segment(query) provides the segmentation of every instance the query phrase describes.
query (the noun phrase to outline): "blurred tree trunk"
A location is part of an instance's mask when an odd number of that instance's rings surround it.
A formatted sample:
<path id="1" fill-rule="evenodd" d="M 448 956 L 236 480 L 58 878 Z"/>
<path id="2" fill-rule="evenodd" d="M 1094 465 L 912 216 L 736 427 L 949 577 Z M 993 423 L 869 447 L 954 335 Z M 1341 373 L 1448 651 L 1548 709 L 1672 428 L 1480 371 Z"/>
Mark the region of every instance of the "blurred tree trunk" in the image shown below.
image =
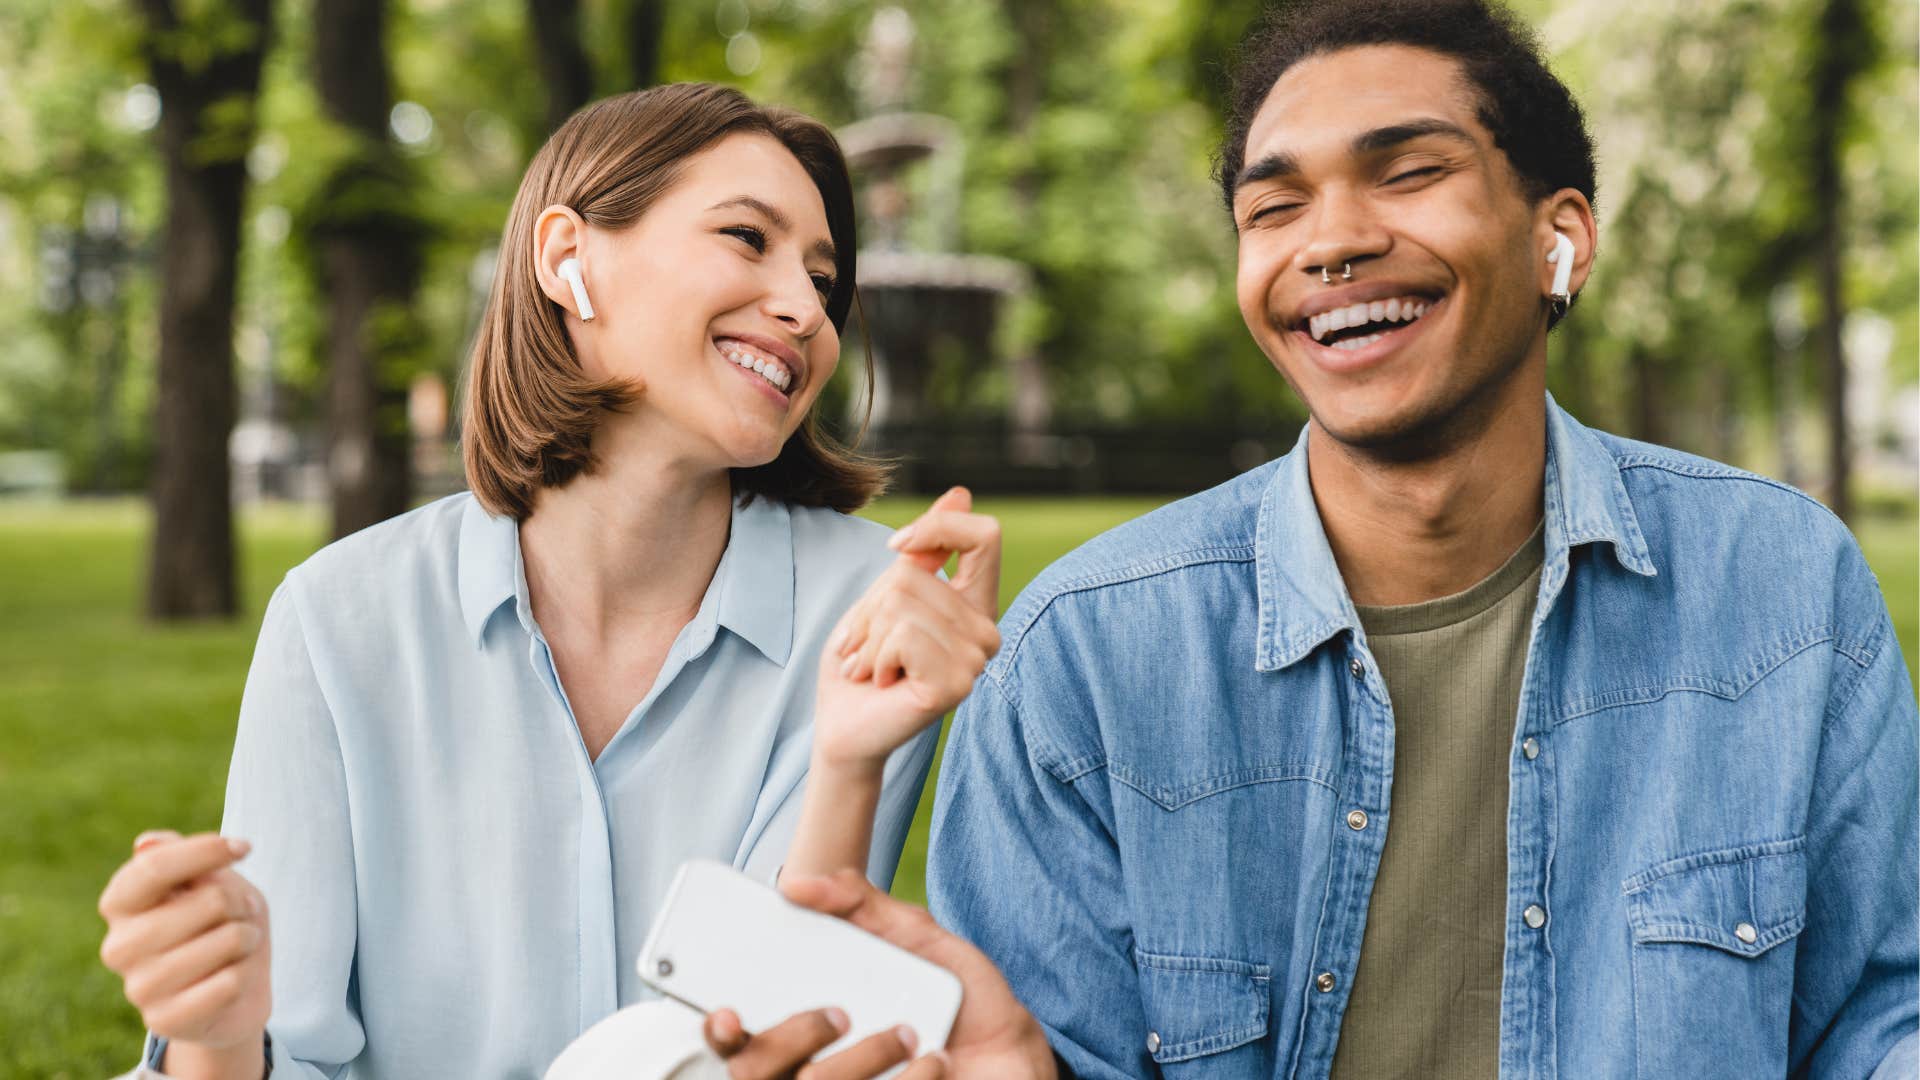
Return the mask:
<path id="1" fill-rule="evenodd" d="M 1667 438 L 1666 431 L 1664 389 L 1659 357 L 1647 346 L 1635 342 L 1630 351 L 1629 366 L 1633 390 L 1632 413 L 1630 419 L 1630 429 L 1633 438 L 1648 442 L 1664 444 Z"/>
<path id="2" fill-rule="evenodd" d="M 543 83 L 546 89 L 546 131 L 549 135 L 575 111 L 592 99 L 593 76 L 589 61 L 582 44 L 580 0 L 527 0 L 527 14 Z"/>
<path id="3" fill-rule="evenodd" d="M 666 29 L 665 22 L 666 0 L 632 0 L 626 20 L 629 71 L 632 80 L 630 86 L 616 88 L 621 90 L 646 88 L 657 84 L 660 80 L 661 57 Z"/>
<path id="4" fill-rule="evenodd" d="M 324 356 L 328 378 L 328 471 L 332 503 L 332 534 L 339 538 L 407 510 L 411 492 L 410 434 L 407 428 L 405 351 L 419 339 L 413 308 L 420 273 L 422 229 L 412 206 L 413 180 L 386 132 L 393 103 L 387 62 L 385 0 L 315 0 L 314 50 L 319 97 L 329 118 L 355 135 L 356 147 L 329 178 L 309 227 L 325 314 Z"/>
<path id="5" fill-rule="evenodd" d="M 155 406 L 155 452 L 151 490 L 154 512 L 146 608 L 155 619 L 233 615 L 238 607 L 228 448 L 236 410 L 233 327 L 246 155 L 253 141 L 262 62 L 272 34 L 271 0 L 239 0 L 227 5 L 196 4 L 184 19 L 171 0 L 140 0 L 138 7 L 145 24 L 141 44 L 151 81 L 164 103 L 158 137 L 166 172 L 167 210 L 160 264 L 158 385 Z M 209 38 L 225 44 L 204 56 Z"/>
<path id="6" fill-rule="evenodd" d="M 1061 12 L 1055 0 L 1003 0 L 1004 15 L 1014 28 L 1016 44 L 1007 73 L 1007 132 L 1014 145 L 1024 147 L 1027 155 L 1033 154 L 1032 130 L 1046 98 L 1046 76 L 1053 58 Z M 1012 398 L 1010 410 L 1016 435 L 1044 432 L 1053 417 L 1053 398 L 1048 376 L 1040 357 L 1047 352 L 1048 341 L 1041 340 L 1023 348 L 1008 361 Z M 1031 235 L 1038 235 L 1039 196 L 1046 182 L 1043 163 L 1028 156 L 1015 171 L 1011 182 L 1013 208 Z"/>
<path id="7" fill-rule="evenodd" d="M 1821 11 L 1813 79 L 1812 149 L 1813 193 L 1816 212 L 1815 267 L 1822 308 L 1815 334 L 1824 369 L 1828 436 L 1827 505 L 1843 520 L 1851 520 L 1852 439 L 1846 413 L 1848 374 L 1842 334 L 1845 317 L 1842 264 L 1844 193 L 1841 158 L 1849 88 L 1855 77 L 1871 63 L 1873 42 L 1859 0 L 1827 0 Z"/>

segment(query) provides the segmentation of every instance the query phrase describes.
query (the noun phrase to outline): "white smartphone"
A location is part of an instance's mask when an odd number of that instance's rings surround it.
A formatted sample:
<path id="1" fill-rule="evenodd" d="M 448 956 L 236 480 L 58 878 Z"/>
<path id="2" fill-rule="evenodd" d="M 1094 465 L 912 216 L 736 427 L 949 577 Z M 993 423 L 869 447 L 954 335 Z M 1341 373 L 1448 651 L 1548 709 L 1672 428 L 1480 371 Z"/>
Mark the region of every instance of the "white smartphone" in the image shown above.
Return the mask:
<path id="1" fill-rule="evenodd" d="M 802 1011 L 837 1006 L 849 1016 L 850 1030 L 820 1057 L 903 1023 L 914 1028 L 921 1053 L 944 1047 L 962 999 L 961 984 L 952 973 L 842 920 L 792 904 L 774 890 L 717 861 L 698 859 L 682 863 L 637 960 L 640 978 L 655 989 L 704 1013 L 724 1007 L 736 1010 L 747 1032 L 763 1031 Z"/>

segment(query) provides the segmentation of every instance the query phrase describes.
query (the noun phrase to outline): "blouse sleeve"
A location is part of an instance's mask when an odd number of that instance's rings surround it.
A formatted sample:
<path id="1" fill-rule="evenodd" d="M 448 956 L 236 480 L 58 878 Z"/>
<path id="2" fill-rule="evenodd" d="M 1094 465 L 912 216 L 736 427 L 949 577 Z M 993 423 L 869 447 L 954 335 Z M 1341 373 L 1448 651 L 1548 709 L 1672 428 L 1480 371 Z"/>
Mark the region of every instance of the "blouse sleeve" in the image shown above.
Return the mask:
<path id="1" fill-rule="evenodd" d="M 253 852 L 236 867 L 267 899 L 273 1002 L 269 1028 L 273 1079 L 335 1077 L 362 1051 L 365 1039 L 352 984 L 357 929 L 354 853 L 344 767 L 335 724 L 303 632 L 296 590 L 290 578 L 276 590 L 268 605 L 245 688 L 226 793 L 222 834 L 252 841 Z M 164 1040 L 149 1040 L 147 1064 L 156 1067 L 164 1051 Z"/>

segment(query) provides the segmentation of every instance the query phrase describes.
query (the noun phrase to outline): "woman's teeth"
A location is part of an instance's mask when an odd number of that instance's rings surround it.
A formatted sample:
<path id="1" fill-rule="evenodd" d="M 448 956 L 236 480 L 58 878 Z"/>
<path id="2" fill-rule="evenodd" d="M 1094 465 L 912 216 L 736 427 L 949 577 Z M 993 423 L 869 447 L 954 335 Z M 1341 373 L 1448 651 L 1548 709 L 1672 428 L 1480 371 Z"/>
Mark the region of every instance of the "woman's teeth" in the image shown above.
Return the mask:
<path id="1" fill-rule="evenodd" d="M 760 376 L 783 393 L 791 383 L 792 376 L 782 364 L 729 343 L 720 345 L 720 353 L 729 361 Z"/>
<path id="2" fill-rule="evenodd" d="M 1429 301 L 1418 297 L 1398 297 L 1337 308 L 1308 318 L 1308 329 L 1315 341 L 1322 341 L 1329 333 L 1376 324 L 1411 323 L 1425 314 L 1431 305 Z M 1385 329 L 1363 336 L 1326 343 L 1331 347 L 1347 350 L 1362 348 L 1391 331 Z"/>

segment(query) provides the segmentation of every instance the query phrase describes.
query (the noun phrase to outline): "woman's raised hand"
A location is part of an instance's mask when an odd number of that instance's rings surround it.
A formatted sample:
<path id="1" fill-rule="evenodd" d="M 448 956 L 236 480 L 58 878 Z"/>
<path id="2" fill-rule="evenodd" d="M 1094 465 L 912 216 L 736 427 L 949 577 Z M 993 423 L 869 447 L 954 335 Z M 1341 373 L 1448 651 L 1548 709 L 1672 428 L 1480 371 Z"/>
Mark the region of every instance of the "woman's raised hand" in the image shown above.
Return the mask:
<path id="1" fill-rule="evenodd" d="M 262 894 L 231 867 L 249 851 L 248 843 L 208 833 L 184 838 L 172 832 L 149 832 L 136 839 L 133 856 L 117 870 L 102 893 L 98 908 L 108 927 L 99 953 L 107 967 L 123 978 L 125 994 L 152 1033 L 170 1039 L 167 1070 L 175 1076 L 218 1075 L 197 1065 L 225 1059 L 256 1062 L 252 1075 L 260 1075 L 263 1036 L 272 1007 L 267 905 Z"/>
<path id="2" fill-rule="evenodd" d="M 897 532 L 889 543 L 903 557 L 877 579 L 841 620 L 822 655 L 819 699 L 815 716 L 815 753 L 838 765 L 880 768 L 888 754 L 960 702 L 1000 645 L 996 619 L 1001 557 L 1000 527 L 996 519 L 971 512 L 971 494 L 964 488 L 954 488 L 939 498 L 925 514 Z M 935 573 L 955 553 L 959 560 L 951 580 L 942 581 Z"/>

